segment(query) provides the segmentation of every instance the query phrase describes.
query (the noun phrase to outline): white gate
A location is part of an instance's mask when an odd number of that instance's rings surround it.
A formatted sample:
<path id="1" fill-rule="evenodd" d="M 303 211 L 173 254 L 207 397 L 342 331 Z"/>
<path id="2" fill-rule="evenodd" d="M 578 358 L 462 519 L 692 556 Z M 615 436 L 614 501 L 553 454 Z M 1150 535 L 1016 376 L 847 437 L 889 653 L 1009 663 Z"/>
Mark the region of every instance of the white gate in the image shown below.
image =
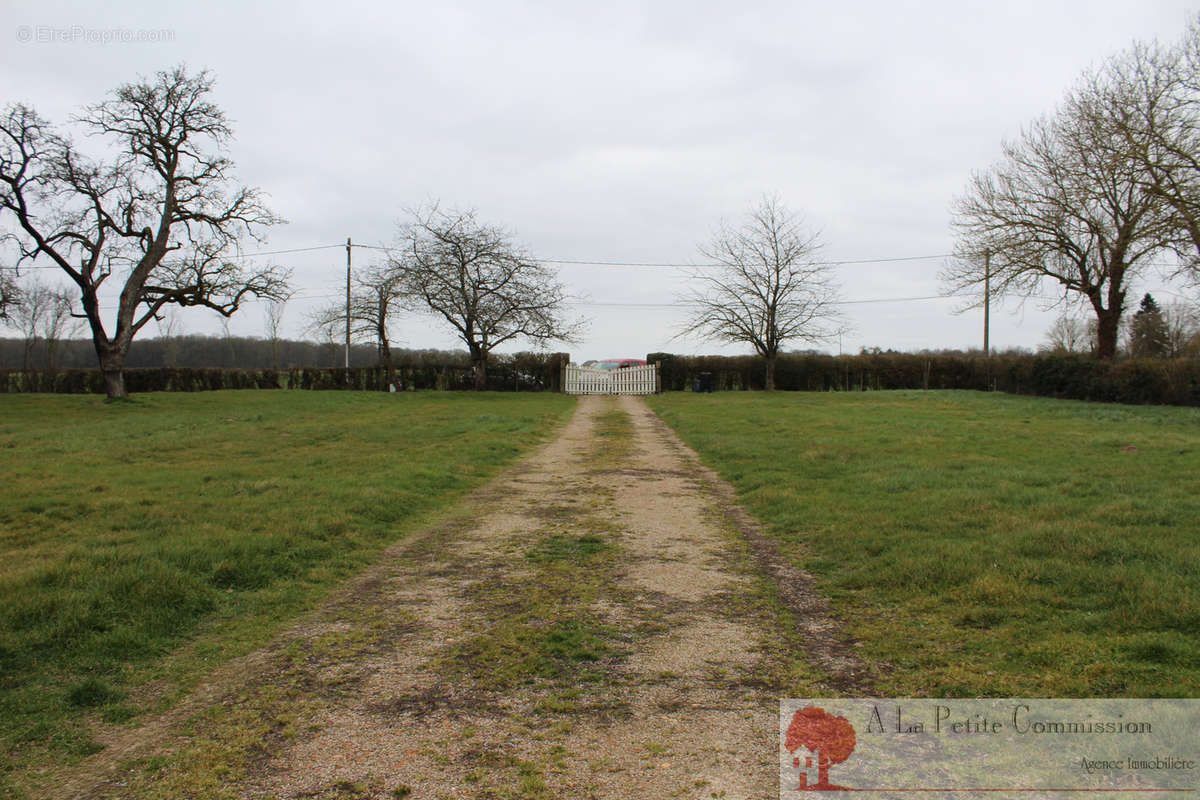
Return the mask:
<path id="1" fill-rule="evenodd" d="M 565 392 L 569 394 L 620 394 L 641 395 L 654 394 L 659 391 L 658 364 L 631 367 L 615 370 L 598 370 L 586 368 L 573 364 L 567 364 L 564 385 Z"/>

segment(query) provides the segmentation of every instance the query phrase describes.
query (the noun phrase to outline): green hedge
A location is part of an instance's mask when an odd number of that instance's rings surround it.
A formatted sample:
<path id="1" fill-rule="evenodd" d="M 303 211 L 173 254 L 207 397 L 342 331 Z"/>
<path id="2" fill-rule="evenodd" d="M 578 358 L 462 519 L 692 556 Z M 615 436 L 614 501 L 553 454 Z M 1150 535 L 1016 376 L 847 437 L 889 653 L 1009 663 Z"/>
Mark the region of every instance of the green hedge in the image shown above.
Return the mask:
<path id="1" fill-rule="evenodd" d="M 915 354 L 883 353 L 851 356 L 783 355 L 777 360 L 776 383 L 779 390 L 818 391 L 851 391 L 901 389 L 951 389 L 996 390 L 1019 394 L 1135 404 L 1200 405 L 1200 359 L 1150 359 L 1106 362 L 1068 355 L 1029 355 Z M 387 391 L 387 374 L 382 367 L 359 368 L 314 368 L 242 370 L 206 368 L 147 368 L 126 370 L 126 387 L 130 393 L 157 391 L 202 391 L 224 389 L 289 389 Z M 701 372 L 713 373 L 716 390 L 763 389 L 765 374 L 764 360 L 750 356 L 682 356 L 652 352 L 646 359 L 660 363 L 663 391 L 689 390 Z M 561 391 L 561 369 L 567 354 L 522 353 L 495 357 L 488 371 L 487 389 L 505 391 Z M 104 393 L 103 381 L 97 369 L 74 369 L 50 371 L 0 370 L 0 392 Z M 400 390 L 468 390 L 473 388 L 473 373 L 466 359 L 437 363 L 415 360 L 395 367 L 396 384 Z"/>
<path id="2" fill-rule="evenodd" d="M 979 354 L 916 354 L 884 353 L 847 356 L 781 354 L 776 363 L 776 387 L 781 390 L 812 391 L 850 391 L 900 389 L 950 389 L 995 390 L 1019 394 L 1136 404 L 1200 405 L 1200 359 L 1149 359 L 1107 362 L 1070 355 L 998 355 L 986 358 Z M 681 356 L 665 353 L 650 353 L 646 360 L 660 363 L 664 391 L 691 390 L 694 380 L 703 372 L 712 373 L 716 390 L 764 389 L 765 365 L 762 358 L 750 356 Z"/>
<path id="3" fill-rule="evenodd" d="M 243 370 L 210 368 L 146 368 L 125 370 L 126 390 L 131 393 L 159 391 L 202 391 L 226 389 L 283 389 L 389 391 L 387 371 L 382 367 L 346 368 L 312 368 Z M 570 358 L 565 354 L 521 353 L 494 357 L 488 368 L 487 389 L 504 391 L 561 391 L 562 364 Z M 0 369 L 0 393 L 44 392 L 49 393 L 105 393 L 102 377 L 98 369 L 42 370 L 26 371 Z M 468 390 L 474 387 L 473 371 L 465 360 L 457 363 L 412 363 L 397 366 L 393 372 L 399 390 Z"/>

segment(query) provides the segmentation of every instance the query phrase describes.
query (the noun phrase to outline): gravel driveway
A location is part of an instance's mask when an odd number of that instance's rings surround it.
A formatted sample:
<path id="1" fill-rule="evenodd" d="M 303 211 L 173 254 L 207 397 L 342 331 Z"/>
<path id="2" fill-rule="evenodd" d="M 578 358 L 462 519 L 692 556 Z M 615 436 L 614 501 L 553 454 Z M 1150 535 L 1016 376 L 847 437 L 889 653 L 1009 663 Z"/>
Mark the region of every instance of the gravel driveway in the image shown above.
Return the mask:
<path id="1" fill-rule="evenodd" d="M 178 710 L 98 756 L 111 766 L 84 788 L 72 782 L 81 797 L 148 797 L 213 792 L 239 798 L 777 798 L 778 702 L 783 691 L 857 689 L 856 664 L 803 575 L 790 569 L 732 499 L 732 494 L 638 398 L 584 397 L 562 433 L 425 530 L 392 547 L 380 562 L 268 648 L 223 671 Z M 117 760 L 145 765 L 148 753 L 158 753 L 155 770 L 112 770 Z M 796 648 L 809 649 L 812 675 L 796 675 Z"/>

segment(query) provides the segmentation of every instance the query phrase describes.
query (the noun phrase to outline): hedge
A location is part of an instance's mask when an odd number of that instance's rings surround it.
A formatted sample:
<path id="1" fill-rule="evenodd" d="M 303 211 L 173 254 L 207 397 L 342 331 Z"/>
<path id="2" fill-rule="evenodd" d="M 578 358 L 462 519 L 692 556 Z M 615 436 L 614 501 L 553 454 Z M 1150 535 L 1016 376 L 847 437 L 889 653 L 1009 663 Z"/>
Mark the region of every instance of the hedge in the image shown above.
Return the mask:
<path id="1" fill-rule="evenodd" d="M 284 389 L 386 391 L 390 389 L 386 368 L 377 366 L 357 368 L 311 368 L 246 370 L 210 368 L 142 368 L 124 370 L 127 392 L 178 391 L 188 392 L 227 389 Z M 487 374 L 487 389 L 503 391 L 561 391 L 562 364 L 570 358 L 565 354 L 520 353 L 492 358 Z M 49 393 L 105 393 L 103 379 L 98 369 L 28 370 L 0 369 L 0 393 L 44 392 Z M 465 360 L 455 363 L 413 363 L 396 366 L 393 372 L 397 390 L 468 390 L 474 387 L 473 370 Z"/>
<path id="2" fill-rule="evenodd" d="M 1107 362 L 1071 355 L 1016 355 L 879 353 L 847 356 L 784 354 L 777 359 L 775 378 L 778 390 L 811 391 L 852 391 L 898 389 L 959 389 L 1001 391 L 1017 394 L 1135 404 L 1200 405 L 1200 359 L 1148 359 Z M 764 389 L 765 365 L 762 358 L 751 356 L 679 356 L 667 353 L 650 353 L 646 360 L 660 363 L 664 391 L 690 390 L 700 373 L 711 372 L 716 390 Z"/>
<path id="3" fill-rule="evenodd" d="M 845 356 L 787 354 L 778 357 L 775 382 L 779 390 L 814 391 L 854 391 L 900 389 L 968 389 L 1107 402 L 1200 406 L 1200 359 L 1149 359 L 1106 362 L 1070 355 L 1012 355 L 879 353 Z M 157 391 L 201 391 L 227 389 L 389 390 L 386 372 L 382 367 L 235 370 L 210 368 L 146 368 L 125 370 L 127 391 L 134 393 Z M 701 372 L 712 373 L 716 390 L 763 389 L 765 374 L 763 359 L 751 356 L 679 356 L 667 353 L 650 353 L 646 360 L 660 363 L 663 391 L 689 390 Z M 525 353 L 495 357 L 488 370 L 487 389 L 503 391 L 561 391 L 562 365 L 570 359 L 566 354 Z M 0 369 L 0 392 L 105 393 L 98 369 L 24 371 Z M 394 373 L 399 390 L 468 390 L 474 387 L 472 371 L 466 358 L 436 362 L 415 359 L 397 366 Z"/>

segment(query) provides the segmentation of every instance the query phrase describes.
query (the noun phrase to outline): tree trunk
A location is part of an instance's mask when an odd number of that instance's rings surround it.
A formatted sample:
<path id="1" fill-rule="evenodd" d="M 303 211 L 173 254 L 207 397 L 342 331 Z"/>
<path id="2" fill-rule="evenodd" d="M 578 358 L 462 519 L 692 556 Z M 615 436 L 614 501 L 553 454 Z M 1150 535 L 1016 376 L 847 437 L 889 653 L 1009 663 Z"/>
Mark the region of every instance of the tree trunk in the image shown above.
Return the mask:
<path id="1" fill-rule="evenodd" d="M 388 386 L 388 392 L 391 388 L 396 386 L 394 364 L 389 342 L 385 339 L 381 340 L 382 360 L 385 368 L 386 382 Z"/>
<path id="2" fill-rule="evenodd" d="M 127 397 L 123 372 L 126 350 L 117 345 L 109 344 L 102 349 L 98 346 L 98 358 L 103 379 L 107 398 L 111 400 L 116 399 L 123 399 Z"/>
<path id="3" fill-rule="evenodd" d="M 1120 311 L 1111 308 L 1104 310 L 1097 310 L 1097 347 L 1096 354 L 1099 359 L 1106 360 L 1112 360 L 1116 354 L 1120 316 Z"/>
<path id="4" fill-rule="evenodd" d="M 101 369 L 107 398 L 111 400 L 116 399 L 123 399 L 127 397 L 125 385 L 122 365 L 119 363 L 115 366 L 110 363 L 106 365 L 102 365 Z"/>
<path id="5" fill-rule="evenodd" d="M 766 370 L 765 391 L 773 391 L 775 388 L 776 355 L 773 354 L 766 357 Z"/>
<path id="6" fill-rule="evenodd" d="M 486 372 L 487 360 L 487 354 L 482 352 L 475 353 L 472 360 L 474 379 L 474 387 L 475 391 L 484 391 L 487 387 L 487 376 Z"/>

